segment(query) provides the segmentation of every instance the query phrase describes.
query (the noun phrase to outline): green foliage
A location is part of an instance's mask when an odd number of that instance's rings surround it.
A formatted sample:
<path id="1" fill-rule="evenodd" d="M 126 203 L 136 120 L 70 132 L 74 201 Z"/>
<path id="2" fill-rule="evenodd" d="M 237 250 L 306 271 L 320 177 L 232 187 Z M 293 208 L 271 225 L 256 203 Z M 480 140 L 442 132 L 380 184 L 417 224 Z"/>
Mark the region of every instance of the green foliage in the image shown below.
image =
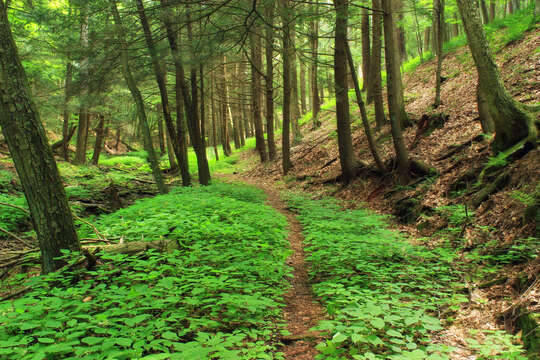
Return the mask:
<path id="1" fill-rule="evenodd" d="M 343 356 L 359 359 L 446 359 L 450 348 L 432 343 L 429 337 L 435 332 L 442 329 L 441 323 L 434 315 L 440 308 L 464 301 L 463 297 L 456 296 L 451 290 L 457 279 L 452 263 L 456 255 L 445 249 L 430 250 L 411 245 L 397 233 L 388 229 L 383 217 L 365 210 L 343 210 L 332 200 L 312 200 L 296 195 L 289 195 L 288 200 L 291 207 L 297 211 L 305 232 L 315 294 L 323 300 L 331 319 L 321 323 L 317 328 L 329 331 L 332 338 L 319 346 L 322 359 L 337 359 Z"/>
<path id="2" fill-rule="evenodd" d="M 19 229 L 22 224 L 30 224 L 30 219 L 29 215 L 22 211 L 18 209 L 8 206 L 0 204 L 0 227 L 6 230 L 10 231 L 14 231 Z M 0 202 L 9 204 L 21 207 L 28 209 L 25 197 L 23 196 L 19 196 L 3 194 L 0 194 Z M 0 232 L 0 237 L 4 237 L 8 235 L 1 233 Z"/>
<path id="3" fill-rule="evenodd" d="M 15 177 L 14 176 L 12 172 L 5 170 L 0 170 L 0 192 L 8 192 L 13 190 L 13 182 Z"/>
<path id="4" fill-rule="evenodd" d="M 468 339 L 466 340 L 470 347 L 478 351 L 478 360 L 494 360 L 498 359 L 503 360 L 525 360 L 528 358 L 524 355 L 524 351 L 522 345 L 515 345 L 517 338 L 503 331 L 497 330 L 482 330 L 483 340 L 479 341 L 475 339 Z M 471 335 L 478 335 L 478 331 L 471 331 Z"/>
<path id="5" fill-rule="evenodd" d="M 468 209 L 466 205 L 462 204 L 455 204 L 453 205 L 449 205 L 437 207 L 436 210 L 441 216 L 447 220 L 449 224 L 455 226 L 459 226 L 470 220 L 474 215 L 474 211 Z"/>
<path id="6" fill-rule="evenodd" d="M 221 184 L 205 187 L 174 189 L 171 194 L 143 200 L 114 214 L 100 217 L 96 224 L 105 234 L 123 236 L 128 240 L 153 240 L 166 237 L 178 241 L 181 249 L 169 254 L 163 254 L 151 251 L 139 256 L 101 254 L 100 263 L 93 271 L 74 266 L 81 255 L 65 255 L 70 263 L 62 271 L 30 279 L 31 291 L 20 299 L 0 303 L 0 358 L 41 359 L 72 358 L 97 359 L 211 359 L 281 359 L 271 342 L 271 336 L 274 332 L 289 269 L 284 263 L 288 255 L 284 217 L 265 205 L 263 192 L 250 187 Z M 86 234 L 84 227 L 80 234 Z"/>

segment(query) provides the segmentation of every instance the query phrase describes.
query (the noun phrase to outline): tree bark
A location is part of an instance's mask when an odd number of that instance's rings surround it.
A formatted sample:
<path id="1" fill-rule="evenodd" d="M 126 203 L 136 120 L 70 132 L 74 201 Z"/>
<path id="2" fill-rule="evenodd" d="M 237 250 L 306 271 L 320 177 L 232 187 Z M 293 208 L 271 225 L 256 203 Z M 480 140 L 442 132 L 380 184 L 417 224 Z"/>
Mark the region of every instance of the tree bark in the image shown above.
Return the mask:
<path id="1" fill-rule="evenodd" d="M 485 24 L 489 23 L 489 15 L 487 7 L 485 0 L 480 0 L 480 6 L 482 14 L 483 22 Z"/>
<path id="2" fill-rule="evenodd" d="M 215 81 L 215 74 L 216 73 L 212 72 L 211 79 L 210 97 L 211 101 L 211 110 L 212 132 L 212 143 L 214 151 L 216 161 L 219 161 L 218 140 L 216 122 L 216 112 L 214 95 Z"/>
<path id="3" fill-rule="evenodd" d="M 228 100 L 227 87 L 226 81 L 227 77 L 226 64 L 226 59 L 224 54 L 221 55 L 220 76 L 220 90 L 221 94 L 220 101 L 221 131 L 221 139 L 223 151 L 226 157 L 231 155 L 232 151 L 229 140 L 229 125 L 227 117 L 228 111 L 227 105 Z"/>
<path id="4" fill-rule="evenodd" d="M 441 76 L 443 57 L 443 33 L 444 13 L 444 6 L 445 8 L 444 0 L 433 0 L 434 15 L 434 22 L 436 49 L 437 63 L 436 74 L 435 72 L 436 80 L 435 93 L 434 108 L 438 108 L 441 103 Z"/>
<path id="5" fill-rule="evenodd" d="M 5 7 L 0 6 L 0 124 L 26 197 L 41 251 L 42 271 L 46 273 L 53 271 L 62 266 L 63 262 L 55 259 L 63 255 L 61 250 L 66 249 L 74 251 L 80 251 L 80 245 L 75 228 L 71 212 L 57 167 L 35 104 L 32 99 L 31 93 L 26 75 L 22 66 L 12 34 Z"/>
<path id="6" fill-rule="evenodd" d="M 291 119 L 293 134 L 293 143 L 299 143 L 302 137 L 299 124 L 299 119 L 301 115 L 299 102 L 298 83 L 298 75 L 296 58 L 297 59 L 295 46 L 296 38 L 295 22 L 293 20 L 290 25 L 291 47 L 291 115 Z M 290 11 L 292 11 L 292 7 L 289 7 Z M 292 13 L 290 18 L 292 20 Z"/>
<path id="7" fill-rule="evenodd" d="M 367 8 L 363 8 L 362 11 L 361 27 L 362 61 L 362 72 L 363 86 L 362 90 L 366 90 L 370 93 L 369 87 L 371 86 L 370 75 L 373 75 L 370 71 L 371 65 L 370 66 L 371 56 L 370 31 L 370 22 L 369 11 Z"/>
<path id="8" fill-rule="evenodd" d="M 70 60 L 66 65 L 65 86 L 64 90 L 63 119 L 63 125 L 62 132 L 63 136 L 62 149 L 62 155 L 65 161 L 69 162 L 69 142 L 71 138 L 69 129 L 70 129 L 69 122 L 70 118 L 69 105 L 69 101 L 71 97 L 71 93 L 73 68 L 73 64 Z"/>
<path id="9" fill-rule="evenodd" d="M 334 3 L 336 12 L 335 35 L 334 69 L 335 77 L 336 110 L 337 122 L 337 137 L 340 161 L 343 179 L 346 183 L 353 179 L 356 175 L 359 163 L 355 156 L 352 142 L 350 118 L 349 109 L 347 69 L 347 42 L 348 0 L 335 0 Z"/>
<path id="10" fill-rule="evenodd" d="M 84 54 L 81 63 L 81 76 L 82 80 L 81 85 L 81 103 L 79 111 L 79 118 L 77 132 L 76 150 L 73 164 L 82 165 L 86 163 L 86 154 L 88 134 L 89 125 L 88 102 L 89 62 L 88 56 L 87 54 L 89 46 L 88 31 L 88 10 L 85 5 L 82 6 L 80 16 L 81 20 L 80 41 Z"/>
<path id="11" fill-rule="evenodd" d="M 312 56 L 312 60 L 310 68 L 310 82 L 311 86 L 310 90 L 311 96 L 311 106 L 313 122 L 313 127 L 316 128 L 320 127 L 319 114 L 321 105 L 321 101 L 319 97 L 318 81 L 317 77 L 318 73 L 318 26 L 318 19 L 310 21 L 310 43 Z M 318 15 L 318 0 L 316 0 L 315 6 L 313 4 L 314 15 L 317 19 Z"/>
<path id="12" fill-rule="evenodd" d="M 290 141 L 291 109 L 291 81 L 290 77 L 291 59 L 291 55 L 290 20 L 289 0 L 278 0 L 280 14 L 283 26 L 282 33 L 282 53 L 283 69 L 282 73 L 283 77 L 283 112 L 282 135 L 282 162 L 283 174 L 286 176 L 292 167 L 292 163 L 290 157 Z"/>
<path id="13" fill-rule="evenodd" d="M 306 86 L 306 76 L 305 65 L 303 61 L 299 61 L 300 71 L 300 95 L 301 111 L 301 115 L 303 115 L 308 112 L 307 111 L 307 107 Z"/>
<path id="14" fill-rule="evenodd" d="M 372 6 L 374 10 L 373 19 L 373 41 L 372 58 L 370 63 L 371 67 L 372 81 L 371 79 L 372 86 L 370 87 L 373 93 L 373 97 L 375 112 L 375 117 L 378 130 L 383 126 L 386 121 L 385 117 L 382 90 L 381 62 L 382 40 L 382 17 L 381 13 L 382 9 L 381 4 L 381 0 L 372 0 Z"/>
<path id="15" fill-rule="evenodd" d="M 148 162 L 152 171 L 156 184 L 160 193 L 165 194 L 168 190 L 164 182 L 155 151 L 152 140 L 142 96 L 134 78 L 130 67 L 129 60 L 128 45 L 126 41 L 124 28 L 117 7 L 116 0 L 110 0 L 111 8 L 113 16 L 117 39 L 120 45 L 120 58 L 123 75 L 127 84 L 136 106 L 143 138 L 144 147 L 148 155 Z"/>
<path id="16" fill-rule="evenodd" d="M 401 119 L 403 112 L 402 89 L 399 59 L 399 52 L 394 20 L 395 15 L 393 5 L 391 0 L 382 0 L 385 45 L 387 78 L 387 92 L 390 121 L 392 134 L 397 161 L 398 166 L 399 180 L 401 184 L 407 184 L 409 177 L 409 158 L 407 149 L 404 142 L 401 127 L 403 121 Z"/>
<path id="17" fill-rule="evenodd" d="M 96 129 L 96 137 L 93 154 L 91 161 L 91 165 L 97 166 L 99 162 L 99 159 L 105 138 L 105 117 L 103 114 L 99 114 L 98 117 L 99 120 Z"/>
<path id="18" fill-rule="evenodd" d="M 164 9 L 163 21 L 166 29 L 167 38 L 172 55 L 175 68 L 175 75 L 176 79 L 175 88 L 176 114 L 176 130 L 169 112 L 170 122 L 168 119 L 164 109 L 164 117 L 167 129 L 180 170 L 183 186 L 191 186 L 191 180 L 187 152 L 186 128 L 184 114 L 182 94 L 180 77 L 183 70 L 178 47 L 178 39 L 180 36 L 178 29 L 173 27 L 173 18 L 168 0 L 161 0 L 161 4 Z M 166 86 L 164 93 L 166 95 Z"/>
<path id="19" fill-rule="evenodd" d="M 524 109 L 522 105 L 513 99 L 506 89 L 500 77 L 499 70 L 492 57 L 480 19 L 479 10 L 474 0 L 457 0 L 458 5 L 465 29 L 469 45 L 478 73 L 480 90 L 484 96 L 494 123 L 495 131 L 495 138 L 493 142 L 493 149 L 497 152 L 508 148 L 524 139 L 536 146 L 537 133 L 533 117 Z"/>
<path id="20" fill-rule="evenodd" d="M 252 28 L 252 33 L 250 34 L 251 54 L 251 92 L 252 114 L 255 130 L 256 149 L 259 154 L 261 162 L 266 162 L 268 159 L 263 131 L 261 112 L 261 83 L 262 61 L 261 37 L 259 25 L 254 25 Z"/>
<path id="21" fill-rule="evenodd" d="M 357 103 L 361 114 L 362 121 L 368 142 L 370 151 L 374 159 L 376 165 L 379 171 L 384 174 L 386 171 L 380 156 L 377 149 L 377 146 L 373 138 L 372 132 L 370 127 L 365 105 L 363 101 L 361 91 L 358 80 L 351 51 L 348 42 L 346 42 L 346 49 L 349 66 L 354 84 L 355 91 L 357 99 Z"/>
<path id="22" fill-rule="evenodd" d="M 265 52 L 266 60 L 265 90 L 266 92 L 266 118 L 267 134 L 268 152 L 269 160 L 272 161 L 276 160 L 277 154 L 274 132 L 274 92 L 273 88 L 274 74 L 273 60 L 274 32 L 273 25 L 274 27 L 274 22 L 275 4 L 273 0 L 266 7 L 266 21 L 268 25 L 265 30 L 266 40 Z"/>

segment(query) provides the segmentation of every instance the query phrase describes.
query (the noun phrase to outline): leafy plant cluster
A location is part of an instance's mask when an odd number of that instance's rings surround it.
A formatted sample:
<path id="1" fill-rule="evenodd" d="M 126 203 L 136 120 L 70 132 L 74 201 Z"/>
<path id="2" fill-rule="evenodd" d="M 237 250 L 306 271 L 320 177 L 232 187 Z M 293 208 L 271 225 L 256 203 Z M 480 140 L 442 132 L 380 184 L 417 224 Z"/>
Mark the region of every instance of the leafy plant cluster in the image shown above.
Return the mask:
<path id="1" fill-rule="evenodd" d="M 278 315 L 289 269 L 284 263 L 288 255 L 285 218 L 264 204 L 264 195 L 256 189 L 224 184 L 217 184 L 207 187 L 174 189 L 170 194 L 139 201 L 132 206 L 99 218 L 95 225 L 106 235 L 124 236 L 125 241 L 167 239 L 178 241 L 179 249 L 171 253 L 148 252 L 138 256 L 102 252 L 97 266 L 90 270 L 76 266 L 80 256 L 66 254 L 69 264 L 57 273 L 33 278 L 29 284 L 32 290 L 20 299 L 0 303 L 0 358 L 41 359 L 73 358 L 96 359 L 255 359 L 281 359 L 272 341 Z M 81 228 L 81 236 L 88 230 Z"/>
<path id="2" fill-rule="evenodd" d="M 458 279 L 451 265 L 454 255 L 445 249 L 431 250 L 410 245 L 398 234 L 388 229 L 383 217 L 364 210 L 342 210 L 335 202 L 327 200 L 310 200 L 300 196 L 292 195 L 288 198 L 291 205 L 298 212 L 305 231 L 312 276 L 315 282 L 314 291 L 323 301 L 331 318 L 321 323 L 318 328 L 329 331 L 333 338 L 320 345 L 321 358 L 328 359 L 354 358 L 361 359 L 446 359 L 450 348 L 432 343 L 431 336 L 442 328 L 440 321 L 435 315 L 439 309 L 464 300 L 451 292 Z"/>
<path id="3" fill-rule="evenodd" d="M 445 248 L 430 249 L 412 245 L 397 233 L 389 229 L 383 217 L 366 210 L 344 210 L 333 200 L 313 200 L 291 193 L 288 197 L 289 204 L 298 214 L 304 228 L 315 293 L 326 306 L 330 319 L 320 323 L 317 328 L 330 332 L 330 339 L 319 345 L 320 359 L 448 359 L 452 348 L 433 342 L 432 337 L 444 327 L 437 315 L 459 310 L 459 304 L 467 301 L 465 296 L 453 290 L 460 287 L 456 267 L 457 256 L 453 249 Z M 493 351 L 497 354 L 510 349 L 505 342 L 494 339 Z M 450 208 L 454 222 L 463 222 L 463 213 Z"/>

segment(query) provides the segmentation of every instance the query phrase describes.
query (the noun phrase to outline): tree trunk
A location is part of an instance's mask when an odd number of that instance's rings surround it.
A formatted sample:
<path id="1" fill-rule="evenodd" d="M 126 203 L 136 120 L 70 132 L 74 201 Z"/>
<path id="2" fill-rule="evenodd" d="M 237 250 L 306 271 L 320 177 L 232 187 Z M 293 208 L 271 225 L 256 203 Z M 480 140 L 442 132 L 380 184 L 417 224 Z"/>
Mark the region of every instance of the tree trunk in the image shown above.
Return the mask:
<path id="1" fill-rule="evenodd" d="M 164 108 L 164 116 L 167 129 L 180 170 L 183 186 L 191 186 L 191 176 L 189 170 L 187 151 L 186 127 L 185 123 L 181 85 L 181 81 L 180 77 L 183 72 L 178 45 L 178 39 L 180 36 L 178 29 L 173 27 L 173 18 L 170 7 L 168 7 L 168 0 L 161 0 L 161 4 L 164 9 L 163 21 L 165 26 L 169 45 L 172 54 L 175 67 L 175 75 L 176 79 L 175 88 L 176 114 L 176 130 L 168 110 L 170 120 L 169 122 Z M 165 88 L 164 95 L 168 95 Z M 154 68 L 155 73 L 158 69 Z"/>
<path id="2" fill-rule="evenodd" d="M 310 90 L 311 96 L 311 106 L 313 122 L 313 127 L 316 128 L 320 127 L 319 115 L 321 104 L 319 96 L 318 81 L 317 77 L 318 73 L 318 20 L 312 20 L 310 23 L 310 43 L 312 55 L 312 60 L 310 68 L 310 82 L 311 86 Z M 318 0 L 317 0 L 313 8 L 316 17 L 318 17 Z"/>
<path id="3" fill-rule="evenodd" d="M 371 81 L 372 83 L 371 89 L 373 93 L 373 99 L 374 103 L 376 124 L 379 130 L 386 121 L 385 118 L 382 90 L 381 62 L 382 40 L 382 31 L 381 0 L 372 0 L 372 6 L 374 10 L 373 17 L 373 41 L 372 58 L 370 63 L 371 67 L 370 71 L 372 75 Z"/>
<path id="4" fill-rule="evenodd" d="M 296 37 L 295 23 L 293 20 L 290 24 L 291 48 L 291 115 L 291 119 L 293 134 L 293 143 L 299 143 L 302 137 L 299 124 L 300 112 L 299 102 L 298 83 L 298 76 L 296 60 L 297 59 L 295 47 Z"/>
<path id="5" fill-rule="evenodd" d="M 89 125 L 88 102 L 89 63 L 88 55 L 89 41 L 88 37 L 89 33 L 88 28 L 88 17 L 86 5 L 83 5 L 80 16 L 81 20 L 80 41 L 83 53 L 83 58 L 80 65 L 81 69 L 82 86 L 81 87 L 81 103 L 79 113 L 79 118 L 77 132 L 76 150 L 73 164 L 82 165 L 86 163 L 86 154 L 88 134 Z"/>
<path id="6" fill-rule="evenodd" d="M 167 147 L 166 145 L 167 152 L 170 168 L 170 172 L 174 174 L 178 169 L 178 165 L 175 158 L 175 154 L 169 132 L 167 128 L 165 128 L 166 142 Z"/>
<path id="7" fill-rule="evenodd" d="M 71 212 L 57 167 L 35 104 L 32 99 L 28 81 L 20 60 L 10 27 L 5 8 L 0 5 L 0 124 L 26 197 L 41 251 L 42 271 L 46 273 L 53 271 L 64 265 L 63 262 L 55 259 L 63 255 L 61 250 L 66 249 L 74 251 L 80 251 L 80 245 L 75 228 Z"/>
<path id="8" fill-rule="evenodd" d="M 274 76 L 273 57 L 274 35 L 274 28 L 273 30 L 274 22 L 275 4 L 272 0 L 266 7 L 266 21 L 268 25 L 265 31 L 265 36 L 266 44 L 265 48 L 266 64 L 265 86 L 266 96 L 266 118 L 267 134 L 268 152 L 269 160 L 272 161 L 276 160 L 277 154 L 274 132 L 274 97 L 273 84 Z"/>
<path id="9" fill-rule="evenodd" d="M 159 111 L 160 113 L 162 105 L 163 104 L 159 103 L 157 105 L 157 109 L 156 109 L 158 113 L 156 121 L 157 121 L 158 129 L 158 140 L 160 151 L 160 155 L 164 155 L 166 150 L 165 140 L 165 136 L 163 126 L 163 120 L 159 115 Z"/>
<path id="10" fill-rule="evenodd" d="M 263 131 L 263 128 L 261 114 L 261 83 L 262 61 L 262 53 L 259 26 L 255 25 L 252 28 L 252 33 L 250 34 L 251 54 L 251 91 L 252 113 L 255 129 L 256 148 L 260 156 L 261 162 L 266 162 L 268 159 Z"/>
<path id="11" fill-rule="evenodd" d="M 530 143 L 536 145 L 537 136 L 536 129 L 532 115 L 527 112 L 522 105 L 513 99 L 506 89 L 500 77 L 499 70 L 492 57 L 480 19 L 479 10 L 474 0 L 457 0 L 458 5 L 467 36 L 468 42 L 478 73 L 480 90 L 484 96 L 494 123 L 495 131 L 495 137 L 492 148 L 497 152 L 508 148 L 522 140 L 527 138 Z"/>
<path id="12" fill-rule="evenodd" d="M 334 69 L 335 79 L 336 108 L 337 118 L 337 136 L 342 175 L 344 182 L 348 182 L 353 179 L 356 175 L 359 163 L 355 156 L 352 143 L 348 93 L 347 69 L 347 33 L 348 11 L 348 0 L 335 0 L 334 3 L 336 12 L 335 35 Z"/>
<path id="13" fill-rule="evenodd" d="M 230 98 L 232 93 L 228 87 L 229 87 L 228 82 L 226 82 L 225 85 L 227 89 L 226 91 L 227 97 L 226 101 L 227 103 L 228 110 L 232 124 L 234 145 L 237 150 L 241 148 L 240 134 L 239 129 L 239 123 L 238 118 L 234 115 L 232 111 L 232 107 Z M 234 64 L 235 70 L 231 73 L 236 74 L 236 68 L 236 64 Z"/>
<path id="14" fill-rule="evenodd" d="M 484 25 L 485 24 L 489 23 L 489 16 L 487 6 L 485 0 L 480 0 L 480 4 L 482 15 Z"/>
<path id="15" fill-rule="evenodd" d="M 444 13 L 444 6 L 445 8 L 444 0 L 433 0 L 434 15 L 434 23 L 436 48 L 437 62 L 437 66 L 435 75 L 436 77 L 435 96 L 434 105 L 433 103 L 434 108 L 438 108 L 441 103 L 441 76 L 443 56 L 443 33 Z"/>
<path id="16" fill-rule="evenodd" d="M 220 103 L 221 129 L 221 139 L 223 151 L 225 156 L 230 156 L 232 153 L 232 151 L 229 140 L 229 125 L 227 117 L 228 111 L 227 105 L 228 99 L 226 79 L 227 78 L 226 63 L 226 59 L 224 54 L 222 54 L 221 59 L 220 72 L 221 70 L 220 79 L 220 89 L 221 94 Z"/>
<path id="17" fill-rule="evenodd" d="M 290 157 L 290 147 L 291 103 L 291 81 L 290 77 L 291 61 L 291 55 L 292 51 L 291 47 L 290 28 L 289 0 L 278 0 L 279 10 L 283 25 L 282 34 L 282 38 L 283 84 L 283 112 L 282 135 L 282 162 L 283 174 L 286 176 L 292 167 L 292 163 Z"/>
<path id="18" fill-rule="evenodd" d="M 377 149 L 376 144 L 373 138 L 372 132 L 370 127 L 365 105 L 362 99 L 362 95 L 357 76 L 351 51 L 348 42 L 346 42 L 346 49 L 349 66 L 354 84 L 355 91 L 357 99 L 357 103 L 361 114 L 362 121 L 368 142 L 370 151 L 371 152 L 377 167 L 381 173 L 385 173 L 386 171 Z"/>
<path id="19" fill-rule="evenodd" d="M 424 31 L 424 47 L 425 51 L 430 51 L 430 48 L 432 51 L 430 44 L 431 46 L 431 38 L 430 40 L 431 32 L 431 27 L 427 27 Z"/>
<path id="20" fill-rule="evenodd" d="M 144 147 L 148 155 L 148 161 L 158 188 L 159 192 L 163 194 L 169 192 L 164 182 L 155 151 L 152 140 L 149 126 L 147 120 L 146 113 L 142 96 L 137 86 L 135 79 L 132 74 L 129 62 L 128 45 L 126 41 L 125 33 L 115 0 L 110 0 L 117 38 L 120 48 L 120 58 L 123 75 L 127 84 L 136 106 L 143 138 Z"/>
<path id="21" fill-rule="evenodd" d="M 403 4 L 403 0 L 395 0 L 397 3 L 398 17 L 399 21 L 398 32 L 398 42 L 400 58 L 400 64 L 407 60 L 408 56 L 406 50 L 406 35 L 404 25 L 404 17 Z"/>
<path id="22" fill-rule="evenodd" d="M 391 129 L 398 166 L 399 180 L 402 185 L 408 183 L 409 174 L 408 167 L 409 161 L 408 152 L 404 142 L 401 127 L 403 121 L 401 118 L 403 113 L 402 90 L 399 57 L 399 51 L 395 29 L 394 19 L 395 15 L 391 0 L 382 0 L 385 46 L 387 78 L 387 92 Z"/>
<path id="23" fill-rule="evenodd" d="M 105 139 L 105 117 L 103 114 L 99 114 L 98 117 L 99 120 L 96 129 L 96 139 L 95 141 L 93 155 L 91 160 L 91 164 L 97 166 L 99 162 L 99 159 L 100 155 Z"/>
<path id="24" fill-rule="evenodd" d="M 306 86 L 306 76 L 305 65 L 303 61 L 299 61 L 300 69 L 300 94 L 301 110 L 301 114 L 303 115 L 308 112 L 307 111 L 307 107 Z"/>
<path id="25" fill-rule="evenodd" d="M 370 75 L 373 75 L 370 71 L 371 66 L 370 63 L 371 58 L 370 31 L 369 11 L 367 8 L 363 8 L 362 11 L 361 27 L 362 53 L 362 72 L 363 86 L 362 90 L 366 90 L 370 93 L 369 87 L 371 86 Z"/>
<path id="26" fill-rule="evenodd" d="M 219 161 L 218 140 L 216 122 L 216 114 L 214 94 L 215 82 L 215 76 L 214 72 L 212 72 L 211 81 L 211 86 L 210 90 L 211 92 L 210 96 L 211 100 L 211 109 L 212 131 L 212 143 L 214 151 L 216 161 Z"/>
<path id="27" fill-rule="evenodd" d="M 62 132 L 63 136 L 62 149 L 62 155 L 65 161 L 69 163 L 69 139 L 72 139 L 69 136 L 69 128 L 70 130 L 69 122 L 70 118 L 69 105 L 69 101 L 71 97 L 72 78 L 73 70 L 73 64 L 70 60 L 66 65 L 65 85 L 64 89 L 63 120 L 63 125 Z"/>
<path id="28" fill-rule="evenodd" d="M 496 0 L 490 0 L 490 22 L 494 20 L 495 20 L 496 16 Z M 540 0 L 536 0 L 537 2 L 537 4 Z"/>

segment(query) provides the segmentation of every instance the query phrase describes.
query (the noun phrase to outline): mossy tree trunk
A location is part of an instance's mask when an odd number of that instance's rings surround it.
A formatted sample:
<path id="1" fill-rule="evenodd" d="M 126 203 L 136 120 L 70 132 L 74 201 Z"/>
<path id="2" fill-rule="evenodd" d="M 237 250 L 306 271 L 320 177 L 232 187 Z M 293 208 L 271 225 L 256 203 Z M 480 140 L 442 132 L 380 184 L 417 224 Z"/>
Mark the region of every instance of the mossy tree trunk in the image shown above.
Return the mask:
<path id="1" fill-rule="evenodd" d="M 75 229 L 71 212 L 58 170 L 42 124 L 31 94 L 26 75 L 22 66 L 7 17 L 6 9 L 0 5 L 0 124 L 11 154 L 28 203 L 34 227 L 40 245 L 43 273 L 51 272 L 63 265 L 60 261 L 54 259 L 62 255 L 61 250 L 66 249 L 80 251 L 80 244 Z"/>
<path id="2" fill-rule="evenodd" d="M 117 7 L 116 0 L 110 0 L 111 7 L 117 38 L 120 45 L 120 58 L 123 75 L 125 79 L 136 106 L 142 133 L 144 147 L 148 155 L 148 161 L 158 188 L 159 192 L 163 194 L 168 192 L 167 186 L 165 185 L 153 144 L 145 110 L 143 99 L 139 89 L 133 76 L 129 62 L 128 45 L 126 41 L 124 28 Z"/>
<path id="3" fill-rule="evenodd" d="M 478 6 L 475 0 L 457 0 L 458 5 L 470 48 L 478 73 L 480 90 L 485 99 L 487 106 L 492 117 L 495 129 L 495 138 L 493 142 L 493 150 L 497 152 L 508 148 L 526 138 L 532 144 L 536 145 L 537 133 L 533 117 L 508 93 L 500 76 L 498 68 L 491 54 L 481 21 Z"/>

